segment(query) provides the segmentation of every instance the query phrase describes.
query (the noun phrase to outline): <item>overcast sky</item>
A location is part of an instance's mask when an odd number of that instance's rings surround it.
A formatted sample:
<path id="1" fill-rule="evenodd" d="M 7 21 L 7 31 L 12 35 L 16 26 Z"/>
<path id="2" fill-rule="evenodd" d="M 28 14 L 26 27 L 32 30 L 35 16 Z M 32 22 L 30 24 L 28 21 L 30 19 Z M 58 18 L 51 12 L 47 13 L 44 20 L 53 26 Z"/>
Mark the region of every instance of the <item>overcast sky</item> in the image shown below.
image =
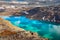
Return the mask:
<path id="1" fill-rule="evenodd" d="M 0 0 L 1 1 L 31 1 L 29 2 L 38 1 L 56 1 L 57 2 L 58 1 L 59 3 L 60 0 Z"/>
<path id="2" fill-rule="evenodd" d="M 52 0 L 28 0 L 28 1 L 52 1 Z M 6 1 L 6 0 L 0 0 L 0 1 Z M 53 1 L 59 1 L 59 0 L 53 0 Z M 7 0 L 8 2 L 9 0 Z M 20 0 L 23 1 L 23 0 Z M 14 1 L 16 1 L 14 0 Z M 13 1 L 13 0 L 12 1 Z"/>

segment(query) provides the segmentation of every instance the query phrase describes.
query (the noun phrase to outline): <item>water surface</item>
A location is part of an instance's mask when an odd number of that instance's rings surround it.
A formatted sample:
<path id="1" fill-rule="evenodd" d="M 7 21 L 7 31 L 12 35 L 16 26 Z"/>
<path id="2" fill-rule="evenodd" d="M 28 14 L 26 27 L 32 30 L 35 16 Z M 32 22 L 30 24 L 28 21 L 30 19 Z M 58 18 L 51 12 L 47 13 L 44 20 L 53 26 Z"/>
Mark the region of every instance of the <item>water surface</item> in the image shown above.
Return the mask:
<path id="1" fill-rule="evenodd" d="M 2 18 L 9 21 L 14 25 L 18 27 L 22 28 L 28 31 L 35 32 L 36 32 L 40 35 L 38 36 L 41 36 L 45 38 L 49 38 L 51 40 L 60 40 L 60 24 L 56 25 L 58 24 L 56 23 L 49 22 L 40 20 L 35 19 L 37 20 L 32 20 L 28 18 L 27 18 L 24 16 L 18 16 L 20 17 L 13 16 L 7 17 L 9 16 L 2 16 Z M 1 17 L 1 16 L 0 15 L 0 17 Z"/>

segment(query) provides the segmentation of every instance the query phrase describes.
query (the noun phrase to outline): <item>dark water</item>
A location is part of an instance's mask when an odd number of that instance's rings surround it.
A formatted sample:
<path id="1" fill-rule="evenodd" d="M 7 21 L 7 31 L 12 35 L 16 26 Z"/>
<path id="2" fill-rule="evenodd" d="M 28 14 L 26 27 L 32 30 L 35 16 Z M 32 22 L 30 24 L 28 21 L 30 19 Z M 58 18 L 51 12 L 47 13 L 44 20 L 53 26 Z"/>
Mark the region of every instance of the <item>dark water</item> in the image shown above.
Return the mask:
<path id="1" fill-rule="evenodd" d="M 57 23 L 53 23 L 45 21 L 37 20 L 33 20 L 29 19 L 24 16 L 18 16 L 20 17 L 12 16 L 10 17 L 6 16 L 2 16 L 2 18 L 6 19 L 4 20 L 9 20 L 12 24 L 16 26 L 24 29 L 28 31 L 35 32 L 36 32 L 40 35 L 38 36 L 41 36 L 45 38 L 49 38 L 49 40 L 60 40 L 60 24 L 57 25 Z"/>

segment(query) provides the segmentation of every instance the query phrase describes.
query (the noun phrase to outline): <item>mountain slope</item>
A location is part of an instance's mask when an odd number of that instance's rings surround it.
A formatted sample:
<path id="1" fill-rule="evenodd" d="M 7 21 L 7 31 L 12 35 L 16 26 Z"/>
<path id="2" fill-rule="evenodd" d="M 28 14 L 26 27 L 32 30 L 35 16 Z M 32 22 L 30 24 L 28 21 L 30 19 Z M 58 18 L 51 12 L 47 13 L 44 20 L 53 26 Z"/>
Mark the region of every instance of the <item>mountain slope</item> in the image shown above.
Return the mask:
<path id="1" fill-rule="evenodd" d="M 17 16 L 21 16 L 22 15 L 27 17 L 31 19 L 43 20 L 47 21 L 56 22 L 60 22 L 60 6 L 51 6 L 49 7 L 36 7 L 29 10 L 24 10 L 21 12 L 14 14 L 13 15 Z"/>

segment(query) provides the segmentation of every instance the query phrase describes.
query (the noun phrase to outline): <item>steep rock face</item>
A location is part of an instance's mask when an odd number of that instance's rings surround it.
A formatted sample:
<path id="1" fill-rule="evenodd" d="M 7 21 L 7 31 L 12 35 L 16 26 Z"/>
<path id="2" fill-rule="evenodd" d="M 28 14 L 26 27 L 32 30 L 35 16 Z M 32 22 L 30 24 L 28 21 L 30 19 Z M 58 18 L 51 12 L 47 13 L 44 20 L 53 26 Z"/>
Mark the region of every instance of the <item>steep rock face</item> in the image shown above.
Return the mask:
<path id="1" fill-rule="evenodd" d="M 23 10 L 23 11 L 13 15 L 17 16 L 16 15 L 18 16 L 23 15 L 27 17 L 32 19 L 43 20 L 54 22 L 60 22 L 60 6 L 51 6 L 49 7 L 36 7 L 29 10 Z"/>
<path id="2" fill-rule="evenodd" d="M 0 40 L 49 40 L 44 38 L 39 37 L 36 33 L 28 32 L 30 31 L 24 31 L 26 30 L 13 26 L 9 21 L 3 20 L 1 17 L 0 20 Z"/>
<path id="3" fill-rule="evenodd" d="M 31 14 L 33 15 L 30 15 L 30 18 L 34 19 L 43 20 L 54 22 L 60 22 L 60 7 L 39 7 L 35 8 L 31 10 L 27 11 Z M 31 11 L 32 11 L 32 12 L 31 13 Z"/>

